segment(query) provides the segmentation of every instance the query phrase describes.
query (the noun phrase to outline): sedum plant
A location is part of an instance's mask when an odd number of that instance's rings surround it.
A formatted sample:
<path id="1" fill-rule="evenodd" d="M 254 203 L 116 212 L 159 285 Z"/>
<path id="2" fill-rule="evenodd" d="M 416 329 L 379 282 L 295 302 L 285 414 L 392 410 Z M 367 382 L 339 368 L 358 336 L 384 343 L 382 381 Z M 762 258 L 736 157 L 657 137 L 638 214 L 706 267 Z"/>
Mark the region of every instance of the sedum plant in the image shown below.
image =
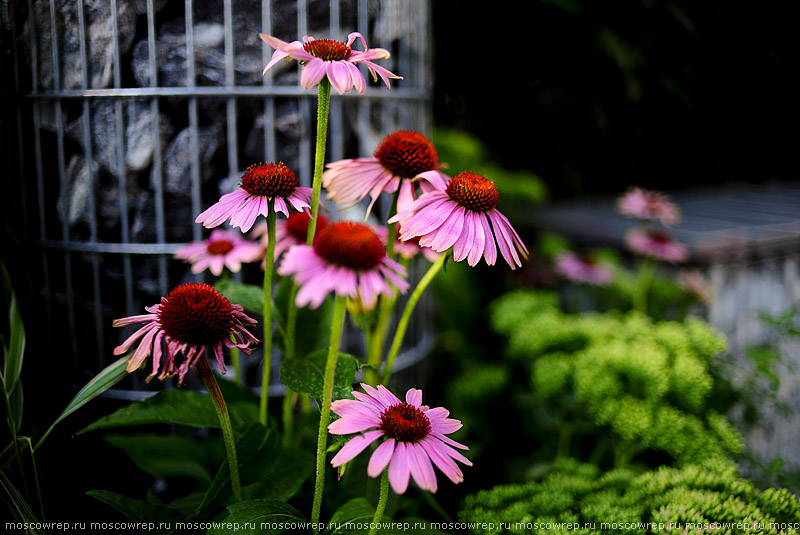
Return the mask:
<path id="1" fill-rule="evenodd" d="M 590 436 L 596 450 L 587 453 L 598 462 L 608 458 L 604 450 L 611 454 L 615 466 L 624 466 L 636 456 L 652 452 L 665 455 L 683 465 L 711 457 L 721 458 L 741 451 L 741 436 L 708 402 L 714 383 L 708 367 L 711 358 L 725 350 L 725 342 L 703 321 L 693 318 L 680 322 L 657 322 L 637 312 L 572 315 L 558 310 L 555 295 L 545 292 L 517 291 L 505 295 L 494 302 L 491 309 L 492 329 L 507 338 L 507 356 L 529 364 L 532 388 L 536 404 L 547 413 L 561 415 L 555 421 L 541 423 L 557 428 L 558 454 L 564 456 L 571 454 L 570 442 L 577 435 Z"/>
<path id="2" fill-rule="evenodd" d="M 741 478 L 732 462 L 717 458 L 679 468 L 665 467 L 637 474 L 634 470 L 623 468 L 603 472 L 595 465 L 563 458 L 556 461 L 553 470 L 537 481 L 514 485 L 501 485 L 467 497 L 459 514 L 459 521 L 466 523 L 486 523 L 494 526 L 494 532 L 520 534 L 533 532 L 590 534 L 611 532 L 625 534 L 672 533 L 676 534 L 713 532 L 737 534 L 758 532 L 796 534 L 800 523 L 800 506 L 796 497 L 784 489 L 757 490 L 749 480 Z"/>

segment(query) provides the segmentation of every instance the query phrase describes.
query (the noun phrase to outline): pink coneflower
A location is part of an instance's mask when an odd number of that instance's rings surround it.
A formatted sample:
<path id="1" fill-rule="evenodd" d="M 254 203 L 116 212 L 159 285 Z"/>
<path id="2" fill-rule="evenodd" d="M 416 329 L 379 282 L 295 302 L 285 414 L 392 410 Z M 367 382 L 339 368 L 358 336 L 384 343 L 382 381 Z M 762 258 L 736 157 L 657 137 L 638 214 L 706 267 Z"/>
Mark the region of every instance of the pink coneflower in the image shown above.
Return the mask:
<path id="1" fill-rule="evenodd" d="M 676 282 L 680 287 L 700 301 L 706 304 L 711 304 L 714 300 L 714 292 L 708 280 L 702 272 L 698 269 L 681 269 L 676 276 Z"/>
<path id="2" fill-rule="evenodd" d="M 651 228 L 645 229 L 633 228 L 626 233 L 625 240 L 629 248 L 635 253 L 671 263 L 677 263 L 682 262 L 688 259 L 689 253 L 687 247 L 683 244 L 674 240 L 670 233 L 665 230 L 657 228 Z"/>
<path id="3" fill-rule="evenodd" d="M 307 211 L 293 213 L 285 220 L 280 220 L 276 221 L 276 230 L 275 259 L 279 258 L 282 254 L 293 246 L 305 244 L 308 231 L 308 227 L 310 215 Z M 252 237 L 261 237 L 261 242 L 263 247 L 268 246 L 268 241 L 267 226 L 266 222 L 261 222 L 255 226 L 251 232 Z M 319 214 L 315 231 L 315 235 L 319 233 L 322 229 L 326 228 L 329 223 L 328 219 Z"/>
<path id="4" fill-rule="evenodd" d="M 506 217 L 496 209 L 499 202 L 499 195 L 494 183 L 483 176 L 463 171 L 449 180 L 444 191 L 431 191 L 422 195 L 402 212 L 391 218 L 389 222 L 400 222 L 402 226 L 400 240 L 408 241 L 419 236 L 419 245 L 441 253 L 453 247 L 455 261 L 467 259 L 469 266 L 475 266 L 482 256 L 488 265 L 494 265 L 497 258 L 497 247 L 512 270 L 521 265 L 520 255 L 526 259 L 528 251 Z"/>
<path id="5" fill-rule="evenodd" d="M 447 175 L 441 173 L 438 155 L 432 143 L 424 136 L 418 133 L 409 131 L 398 131 L 384 138 L 377 148 L 373 157 L 342 160 L 328 164 L 327 169 L 322 176 L 322 185 L 328 189 L 328 197 L 341 204 L 352 204 L 360 201 L 368 195 L 372 198 L 367 211 L 367 216 L 382 192 L 393 193 L 400 189 L 397 202 L 398 213 L 406 208 L 415 198 L 415 186 L 418 182 L 423 192 L 431 191 L 436 189 L 443 190 L 448 179 Z"/>
<path id="6" fill-rule="evenodd" d="M 137 324 L 145 324 L 113 351 L 116 356 L 126 352 L 140 339 L 139 344 L 128 361 L 127 370 L 131 372 L 141 367 L 149 355 L 153 355 L 153 368 L 148 380 L 160 372 L 159 379 L 178 374 L 179 386 L 183 384 L 189 368 L 194 366 L 207 349 L 212 349 L 222 374 L 226 372 L 222 352 L 222 346 L 235 347 L 248 354 L 252 351 L 251 346 L 259 341 L 245 329 L 245 325 L 255 325 L 256 321 L 244 314 L 242 306 L 233 304 L 211 286 L 205 284 L 189 283 L 174 288 L 166 297 L 162 297 L 160 304 L 144 308 L 150 313 L 113 320 L 113 326 L 118 327 Z M 180 366 L 176 362 L 176 357 L 182 354 L 184 358 Z"/>
<path id="7" fill-rule="evenodd" d="M 337 467 L 348 462 L 381 437 L 385 438 L 371 455 L 367 471 L 370 477 L 378 477 L 388 465 L 388 478 L 393 489 L 398 495 L 406 492 L 410 475 L 420 488 L 435 493 L 437 489 L 437 481 L 433 466 L 438 467 L 455 485 L 463 481 L 463 474 L 456 461 L 472 467 L 471 462 L 454 448 L 470 449 L 446 436 L 462 427 L 461 421 L 448 418 L 449 411 L 441 407 L 431 408 L 422 404 L 422 391 L 418 389 L 409 389 L 403 402 L 381 384 L 376 389 L 366 384 L 361 384 L 366 393 L 354 391 L 355 400 L 343 399 L 333 402 L 330 409 L 341 418 L 329 425 L 328 429 L 331 434 L 340 435 L 358 434 L 352 437 L 332 459 L 332 466 Z"/>
<path id="8" fill-rule="evenodd" d="M 599 262 L 593 254 L 587 253 L 580 255 L 567 251 L 558 254 L 555 259 L 555 272 L 565 278 L 574 282 L 583 283 L 599 286 L 607 286 L 613 282 L 614 276 L 614 272 L 610 265 Z"/>
<path id="9" fill-rule="evenodd" d="M 239 272 L 241 268 L 241 263 L 246 263 L 258 260 L 261 255 L 261 246 L 257 243 L 253 243 L 230 231 L 214 230 L 208 239 L 187 244 L 178 249 L 175 254 L 176 258 L 185 260 L 192 264 L 191 271 L 198 274 L 208 268 L 214 276 L 221 276 L 224 266 L 234 273 Z"/>
<path id="10" fill-rule="evenodd" d="M 231 226 L 241 228 L 244 233 L 250 230 L 259 215 L 268 215 L 270 204 L 274 204 L 274 211 L 289 215 L 287 201 L 297 212 L 310 207 L 311 188 L 301 187 L 295 173 L 281 162 L 251 165 L 241 178 L 240 188 L 231 193 L 223 195 L 218 202 L 197 216 L 195 223 L 202 223 L 207 228 L 213 228 L 230 219 Z"/>
<path id="11" fill-rule="evenodd" d="M 387 257 L 385 247 L 379 238 L 367 225 L 351 222 L 336 222 L 317 233 L 313 246 L 299 245 L 292 248 L 285 254 L 278 271 L 281 276 L 294 275 L 295 284 L 300 286 L 296 300 L 297 306 L 319 307 L 331 291 L 339 296 L 358 297 L 366 308 L 371 309 L 376 304 L 378 294 L 390 296 L 394 294 L 393 286 L 403 293 L 410 287 L 405 279 L 406 271 L 402 265 Z"/>
<path id="12" fill-rule="evenodd" d="M 258 36 L 275 50 L 269 62 L 265 67 L 262 74 L 266 74 L 267 71 L 281 60 L 289 58 L 305 63 L 301 76 L 301 86 L 307 90 L 318 84 L 326 75 L 332 86 L 341 94 L 355 88 L 357 92 L 364 93 L 366 86 L 366 80 L 355 64 L 365 64 L 376 82 L 379 75 L 389 89 L 390 87 L 389 79 L 403 79 L 380 66 L 375 64 L 373 60 L 390 58 L 390 54 L 387 50 L 380 48 L 369 49 L 362 34 L 355 32 L 349 34 L 346 43 L 328 39 L 317 39 L 307 36 L 303 37 L 303 42 L 295 41 L 288 43 L 263 33 Z M 359 38 L 366 50 L 358 52 L 350 47 Z"/>
<path id="13" fill-rule="evenodd" d="M 650 191 L 637 187 L 632 187 L 623 195 L 618 200 L 617 205 L 619 212 L 623 215 L 641 220 L 658 221 L 667 226 L 676 224 L 680 221 L 681 217 L 680 209 L 673 203 L 669 201 L 667 196 L 656 192 Z"/>
<path id="14" fill-rule="evenodd" d="M 400 241 L 401 229 L 400 225 L 395 225 L 395 241 L 393 246 L 396 253 L 405 260 L 409 260 L 419 254 L 422 254 L 429 262 L 434 262 L 439 258 L 440 254 L 434 251 L 429 247 L 421 247 L 419 244 L 419 238 L 413 238 L 407 241 Z M 387 242 L 387 228 L 382 226 L 373 227 L 373 229 L 385 245 Z"/>

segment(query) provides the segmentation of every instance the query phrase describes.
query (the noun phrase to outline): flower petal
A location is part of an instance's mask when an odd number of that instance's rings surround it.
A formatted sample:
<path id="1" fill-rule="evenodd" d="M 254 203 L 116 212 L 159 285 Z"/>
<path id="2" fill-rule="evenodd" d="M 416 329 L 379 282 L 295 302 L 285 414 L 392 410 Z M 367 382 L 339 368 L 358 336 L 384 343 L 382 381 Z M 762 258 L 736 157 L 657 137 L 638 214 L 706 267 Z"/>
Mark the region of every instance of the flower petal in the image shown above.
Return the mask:
<path id="1" fill-rule="evenodd" d="M 383 431 L 376 430 L 367 432 L 362 435 L 356 435 L 347 442 L 332 459 L 331 463 L 333 467 L 338 467 L 350 461 L 358 455 L 378 438 L 383 435 Z"/>
<path id="2" fill-rule="evenodd" d="M 395 439 L 388 439 L 379 445 L 373 453 L 368 463 L 367 474 L 371 477 L 378 477 L 385 469 L 391 460 L 392 458 L 395 447 Z"/>

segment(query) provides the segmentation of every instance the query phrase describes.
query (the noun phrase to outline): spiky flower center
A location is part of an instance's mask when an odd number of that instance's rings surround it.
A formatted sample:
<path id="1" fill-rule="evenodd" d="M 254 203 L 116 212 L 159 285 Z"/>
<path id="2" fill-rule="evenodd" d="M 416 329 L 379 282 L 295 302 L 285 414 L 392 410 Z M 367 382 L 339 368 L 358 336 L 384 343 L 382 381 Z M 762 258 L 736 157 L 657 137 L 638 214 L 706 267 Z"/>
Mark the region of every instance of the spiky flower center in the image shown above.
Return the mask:
<path id="1" fill-rule="evenodd" d="M 232 241 L 225 239 L 211 241 L 207 246 L 207 250 L 208 254 L 213 255 L 224 255 L 230 252 L 234 247 L 234 245 Z"/>
<path id="2" fill-rule="evenodd" d="M 329 39 L 317 39 L 305 43 L 303 47 L 305 51 L 312 55 L 325 61 L 330 61 L 345 60 L 349 58 L 352 52 L 352 48 L 341 42 Z"/>
<path id="3" fill-rule="evenodd" d="M 648 235 L 652 241 L 660 245 L 664 245 L 672 242 L 673 239 L 670 233 L 665 230 L 656 228 L 648 230 Z"/>
<path id="4" fill-rule="evenodd" d="M 358 271 L 373 269 L 380 264 L 386 255 L 386 251 L 379 237 L 366 225 L 353 222 L 338 222 L 328 225 L 316 234 L 313 246 L 317 254 L 329 262 L 337 265 Z"/>
<path id="5" fill-rule="evenodd" d="M 401 442 L 410 442 L 414 443 L 420 441 L 430 433 L 431 427 L 429 419 L 419 408 L 407 403 L 401 403 L 388 408 L 381 416 L 380 429 L 389 437 Z"/>
<path id="6" fill-rule="evenodd" d="M 418 133 L 410 131 L 399 131 L 387 136 L 379 145 L 374 154 L 375 158 L 387 169 L 397 176 L 404 178 L 413 178 L 423 172 L 439 168 L 438 155 L 432 143 L 424 136 Z"/>
<path id="7" fill-rule="evenodd" d="M 310 216 L 308 212 L 294 212 L 287 218 L 286 226 L 288 233 L 300 243 L 305 243 L 306 241 Z M 319 233 L 322 229 L 326 228 L 329 222 L 325 217 L 319 214 L 315 231 L 315 235 Z"/>
<path id="8" fill-rule="evenodd" d="M 234 319 L 232 305 L 223 295 L 207 284 L 189 283 L 174 288 L 162 301 L 158 313 L 158 320 L 162 329 L 168 337 L 182 343 L 194 346 L 211 346 L 226 340 L 233 329 Z"/>
<path id="9" fill-rule="evenodd" d="M 264 197 L 286 197 L 294 192 L 295 188 L 300 184 L 294 172 L 281 162 L 278 163 L 265 163 L 253 165 L 248 167 L 241 179 L 241 186 L 249 195 Z"/>
<path id="10" fill-rule="evenodd" d="M 446 192 L 449 197 L 465 208 L 474 212 L 485 212 L 493 209 L 499 204 L 499 195 L 496 187 L 493 182 L 483 176 L 468 172 L 462 172 L 451 178 L 446 187 Z"/>

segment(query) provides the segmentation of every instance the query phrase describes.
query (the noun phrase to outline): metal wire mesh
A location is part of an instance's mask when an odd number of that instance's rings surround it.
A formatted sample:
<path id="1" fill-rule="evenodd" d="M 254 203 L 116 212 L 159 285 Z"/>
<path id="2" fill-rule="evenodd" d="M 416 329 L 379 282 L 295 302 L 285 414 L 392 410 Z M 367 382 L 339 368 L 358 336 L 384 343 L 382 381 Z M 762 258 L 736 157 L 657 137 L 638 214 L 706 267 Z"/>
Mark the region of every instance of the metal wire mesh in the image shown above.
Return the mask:
<path id="1" fill-rule="evenodd" d="M 3 136 L 17 139 L 19 156 L 15 169 L 23 232 L 39 258 L 31 276 L 41 282 L 49 333 L 70 356 L 72 381 L 79 382 L 109 363 L 124 333 L 110 327 L 112 319 L 139 313 L 180 283 L 204 279 L 170 257 L 182 243 L 204 238 L 202 226 L 193 224 L 194 217 L 237 184 L 243 168 L 254 162 L 283 160 L 309 186 L 312 174 L 316 92 L 301 89 L 297 64 L 280 64 L 264 77 L 260 74 L 272 51 L 256 37 L 260 31 L 291 42 L 306 34 L 343 40 L 350 31 L 361 31 L 371 47 L 385 47 L 393 53 L 386 67 L 403 76 L 390 90 L 371 82 L 365 93 L 332 96 L 327 161 L 370 154 L 383 136 L 400 128 L 430 132 L 429 7 L 427 0 L 336 0 L 229 0 L 169 2 L 156 0 L 22 0 L 5 13 L 3 74 L 11 73 L 3 88 L 14 98 L 15 112 Z M 398 361 L 414 361 L 430 343 L 430 311 L 424 307 L 407 339 L 421 341 Z M 145 389 L 134 377 L 129 390 Z"/>

